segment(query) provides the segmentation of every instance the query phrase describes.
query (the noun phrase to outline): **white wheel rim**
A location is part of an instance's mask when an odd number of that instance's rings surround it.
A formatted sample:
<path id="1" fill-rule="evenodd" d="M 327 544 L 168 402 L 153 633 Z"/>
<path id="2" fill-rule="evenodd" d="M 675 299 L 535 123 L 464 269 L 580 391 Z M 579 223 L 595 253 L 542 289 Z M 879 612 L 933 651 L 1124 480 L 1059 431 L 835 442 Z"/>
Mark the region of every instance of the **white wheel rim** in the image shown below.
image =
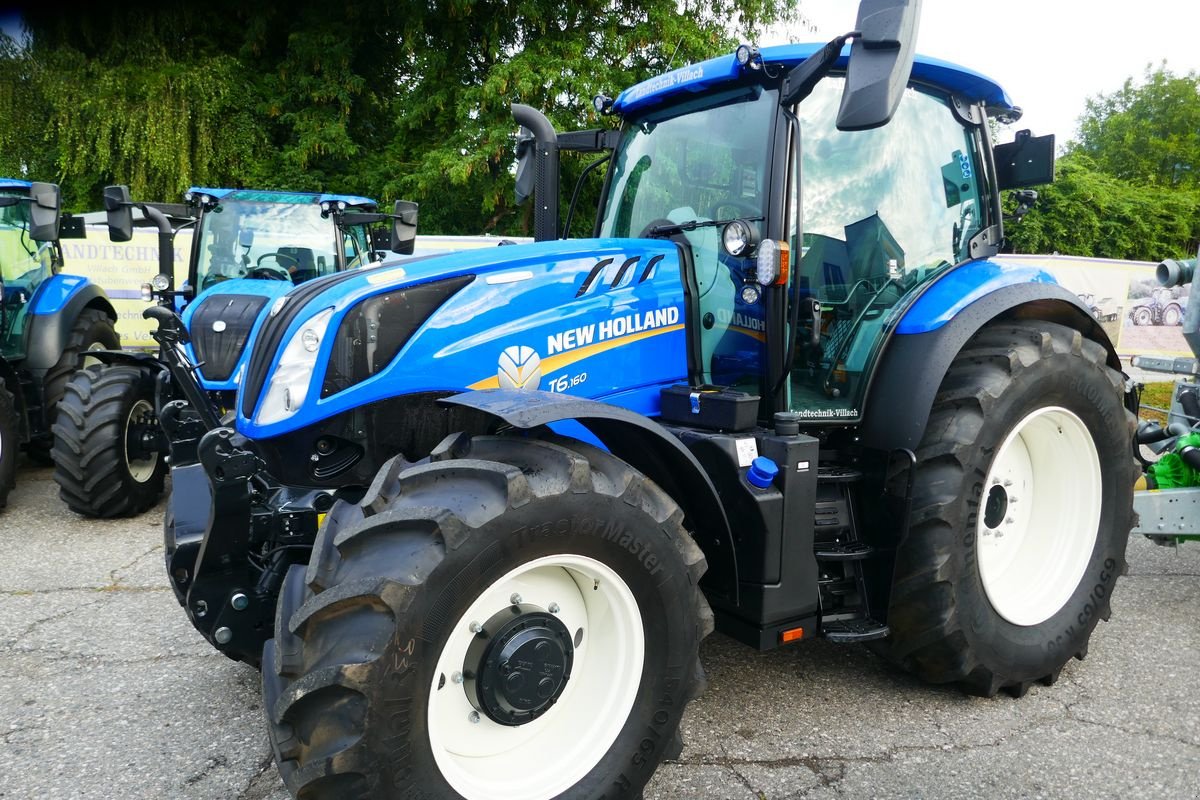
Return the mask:
<path id="1" fill-rule="evenodd" d="M 153 453 L 141 459 L 134 459 L 130 457 L 128 442 L 129 430 L 134 421 L 153 413 L 154 409 L 147 400 L 138 400 L 132 408 L 126 422 L 123 440 L 125 451 L 126 461 L 130 475 L 137 483 L 146 483 L 152 476 L 158 463 L 159 453 Z"/>
<path id="2" fill-rule="evenodd" d="M 1062 608 L 1074 592 L 1085 571 L 1097 540 L 1102 498 L 1102 482 L 1098 451 L 1084 423 L 1072 412 L 1062 407 L 1046 407 L 1029 414 L 1015 426 L 997 452 L 985 483 L 982 508 L 976 530 L 979 569 L 986 595 L 995 611 L 1014 625 L 1031 626 L 1047 620 Z"/>
<path id="3" fill-rule="evenodd" d="M 428 711 L 429 742 L 438 767 L 450 786 L 467 800 L 547 800 L 561 794 L 583 778 L 609 750 L 632 709 L 641 680 L 644 658 L 644 631 L 638 605 L 626 583 L 607 565 L 586 556 L 563 554 L 536 559 L 513 570 L 485 590 L 455 624 L 439 658 L 430 689 Z M 467 650 L 475 634 L 469 629 L 473 621 L 481 624 L 509 605 L 513 594 L 521 595 L 521 603 L 548 610 L 556 603 L 556 616 L 573 635 L 582 628 L 584 634 L 575 649 L 571 675 L 556 703 L 537 719 L 516 727 L 502 725 L 475 710 L 455 675 L 462 672 Z"/>

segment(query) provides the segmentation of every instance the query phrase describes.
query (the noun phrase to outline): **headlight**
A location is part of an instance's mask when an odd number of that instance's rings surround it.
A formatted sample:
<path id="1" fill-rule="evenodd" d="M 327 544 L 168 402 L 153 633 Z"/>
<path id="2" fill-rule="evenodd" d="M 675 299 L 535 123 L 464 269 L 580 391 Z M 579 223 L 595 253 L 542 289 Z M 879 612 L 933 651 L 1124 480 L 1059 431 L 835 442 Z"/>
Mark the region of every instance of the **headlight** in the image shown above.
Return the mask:
<path id="1" fill-rule="evenodd" d="M 295 414 L 305 401 L 313 377 L 321 342 L 325 337 L 334 309 L 329 308 L 308 320 L 288 342 L 271 374 L 266 392 L 255 418 L 256 425 L 266 425 L 283 420 Z"/>
<path id="2" fill-rule="evenodd" d="M 151 281 L 150 285 L 155 291 L 160 292 L 166 291 L 170 287 L 171 280 L 168 275 L 159 273 Z"/>
<path id="3" fill-rule="evenodd" d="M 722 233 L 722 241 L 726 252 L 735 257 L 741 257 L 747 255 L 756 243 L 756 236 L 753 228 L 747 221 L 739 219 L 726 224 Z"/>

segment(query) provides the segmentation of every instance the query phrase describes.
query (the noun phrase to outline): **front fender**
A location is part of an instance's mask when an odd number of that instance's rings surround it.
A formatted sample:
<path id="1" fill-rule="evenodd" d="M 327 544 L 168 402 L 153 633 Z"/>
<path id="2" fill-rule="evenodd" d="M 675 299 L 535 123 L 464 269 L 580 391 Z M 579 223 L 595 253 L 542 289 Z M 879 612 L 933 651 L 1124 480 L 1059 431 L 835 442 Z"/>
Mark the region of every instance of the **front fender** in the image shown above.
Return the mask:
<path id="1" fill-rule="evenodd" d="M 737 604 L 738 582 L 733 538 L 725 512 L 713 483 L 696 458 L 679 440 L 651 419 L 623 408 L 596 401 L 547 392 L 510 389 L 493 389 L 467 392 L 445 398 L 439 402 L 472 408 L 497 418 L 516 428 L 526 430 L 572 419 L 585 426 L 615 455 L 659 484 L 681 507 L 694 529 L 696 541 L 705 554 L 710 569 L 704 579 L 705 588 L 725 596 Z"/>
<path id="2" fill-rule="evenodd" d="M 1007 281 L 999 277 L 982 292 L 963 275 L 941 287 L 941 280 L 915 301 L 885 345 L 867 391 L 860 436 L 863 444 L 886 451 L 903 448 L 915 450 L 921 440 L 940 384 L 955 356 L 972 336 L 992 321 L 1004 317 L 1044 320 L 1072 327 L 1107 349 L 1109 367 L 1121 371 L 1121 363 L 1108 336 L 1077 296 L 1050 280 L 1032 280 L 1020 270 L 1008 273 Z"/>

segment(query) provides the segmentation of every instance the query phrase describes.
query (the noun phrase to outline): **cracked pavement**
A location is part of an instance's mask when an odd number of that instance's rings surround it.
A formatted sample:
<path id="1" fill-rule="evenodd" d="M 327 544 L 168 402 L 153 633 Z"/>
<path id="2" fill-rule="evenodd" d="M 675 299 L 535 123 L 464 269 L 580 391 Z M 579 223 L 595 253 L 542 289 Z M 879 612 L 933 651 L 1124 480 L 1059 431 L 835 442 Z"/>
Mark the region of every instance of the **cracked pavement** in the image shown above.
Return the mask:
<path id="1" fill-rule="evenodd" d="M 1200 543 L 1169 550 L 1135 538 L 1129 548 L 1130 573 L 1117 584 L 1111 621 L 1098 627 L 1086 661 L 1071 661 L 1054 687 L 1035 685 L 1024 699 L 967 697 L 952 689 L 929 686 L 891 668 L 863 648 L 816 641 L 763 654 L 716 634 L 701 651 L 711 684 L 683 718 L 684 750 L 679 761 L 662 766 L 646 792 L 646 800 L 783 800 L 849 798 L 1196 798 L 1200 766 L 1200 621 Z M 190 627 L 167 585 L 162 561 L 161 508 L 132 519 L 88 522 L 70 513 L 59 501 L 50 470 L 24 464 L 0 529 L 0 798 L 181 798 L 200 800 L 287 800 L 264 737 L 257 671 L 217 654 Z"/>

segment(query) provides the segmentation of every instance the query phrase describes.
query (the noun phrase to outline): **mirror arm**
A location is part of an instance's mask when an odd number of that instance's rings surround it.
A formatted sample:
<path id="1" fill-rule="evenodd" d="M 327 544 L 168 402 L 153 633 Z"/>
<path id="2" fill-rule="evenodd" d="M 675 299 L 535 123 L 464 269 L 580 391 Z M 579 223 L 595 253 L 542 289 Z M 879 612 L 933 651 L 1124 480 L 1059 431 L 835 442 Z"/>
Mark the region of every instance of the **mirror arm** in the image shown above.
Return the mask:
<path id="1" fill-rule="evenodd" d="M 840 55 L 843 48 L 848 41 L 861 35 L 859 31 L 853 31 L 834 38 L 819 51 L 810 56 L 790 71 L 783 83 L 780 102 L 784 107 L 790 107 L 804 100 L 813 90 L 818 82 L 830 72 Z"/>

